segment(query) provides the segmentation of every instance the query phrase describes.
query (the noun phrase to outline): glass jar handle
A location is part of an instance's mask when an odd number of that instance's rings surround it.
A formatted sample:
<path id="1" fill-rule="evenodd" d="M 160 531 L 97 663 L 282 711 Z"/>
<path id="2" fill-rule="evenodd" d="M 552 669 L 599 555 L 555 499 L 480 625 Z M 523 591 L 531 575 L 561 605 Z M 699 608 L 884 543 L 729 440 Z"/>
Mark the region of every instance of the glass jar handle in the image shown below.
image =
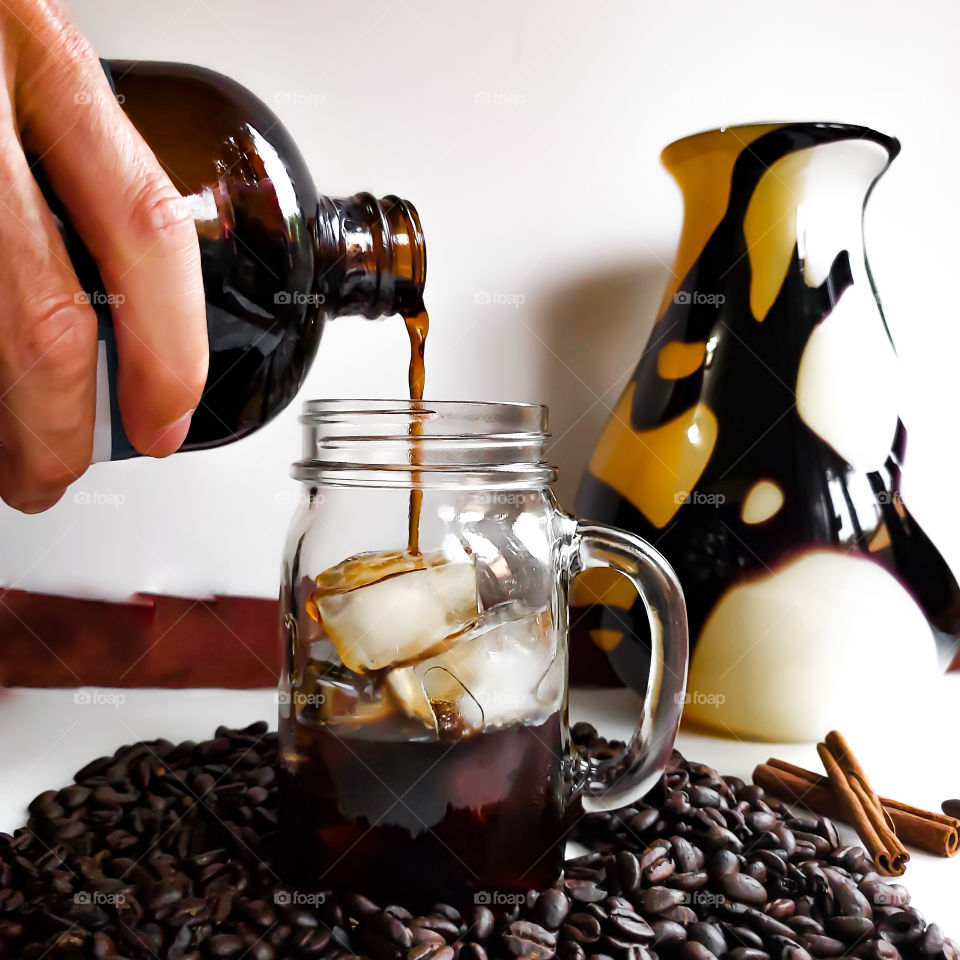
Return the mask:
<path id="1" fill-rule="evenodd" d="M 598 760 L 579 750 L 574 759 L 580 766 L 578 785 L 583 794 L 585 809 L 613 808 L 634 801 L 650 789 L 664 768 L 671 751 L 681 716 L 686 680 L 688 653 L 687 616 L 681 588 L 674 572 L 663 556 L 642 539 L 630 533 L 601 524 L 578 522 L 575 529 L 568 573 L 570 579 L 592 567 L 609 567 L 629 579 L 637 589 L 647 611 L 651 642 L 649 678 L 640 720 L 627 746 L 613 757 Z M 626 636 L 622 642 L 639 643 L 637 636 Z"/>

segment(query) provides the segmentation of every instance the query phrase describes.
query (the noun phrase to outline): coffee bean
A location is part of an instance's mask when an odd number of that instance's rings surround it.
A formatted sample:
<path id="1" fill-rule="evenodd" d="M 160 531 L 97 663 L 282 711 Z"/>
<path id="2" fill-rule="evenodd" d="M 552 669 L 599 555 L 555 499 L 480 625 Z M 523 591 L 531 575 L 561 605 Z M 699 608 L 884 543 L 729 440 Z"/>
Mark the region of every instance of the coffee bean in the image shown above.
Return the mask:
<path id="1" fill-rule="evenodd" d="M 685 892 L 676 890 L 663 886 L 657 886 L 643 891 L 640 896 L 640 903 L 646 912 L 652 914 L 660 914 L 674 906 L 683 903 L 686 898 Z"/>
<path id="2" fill-rule="evenodd" d="M 727 922 L 721 924 L 728 943 L 737 945 L 737 947 L 744 947 L 759 950 L 763 948 L 764 943 L 761 937 L 755 932 L 747 927 Z"/>
<path id="3" fill-rule="evenodd" d="M 561 933 L 564 937 L 577 943 L 587 945 L 595 943 L 599 940 L 601 931 L 600 920 L 588 913 L 579 912 L 570 914 L 561 928 Z"/>
<path id="4" fill-rule="evenodd" d="M 617 852 L 616 861 L 621 890 L 627 894 L 632 894 L 637 888 L 640 882 L 641 872 L 638 859 L 632 852 L 625 850 Z"/>
<path id="5" fill-rule="evenodd" d="M 441 915 L 453 923 L 459 924 L 462 920 L 460 912 L 453 906 L 443 903 L 434 904 L 433 913 Z M 412 917 L 409 912 L 398 907 L 387 907 L 386 910 L 396 915 L 396 911 L 402 911 L 401 919 Z"/>
<path id="6" fill-rule="evenodd" d="M 898 908 L 889 909 L 882 918 L 877 919 L 875 914 L 875 926 L 881 936 L 894 942 L 909 941 L 917 939 L 924 931 L 926 925 L 922 916 L 913 908 L 908 906 L 902 909 Z"/>
<path id="7" fill-rule="evenodd" d="M 556 952 L 557 935 L 537 924 L 529 921 L 515 921 L 509 925 L 508 930 L 504 937 L 504 943 L 508 950 L 516 957 L 527 957 L 531 960 L 551 960 Z"/>
<path id="8" fill-rule="evenodd" d="M 643 918 L 632 912 L 628 913 L 624 912 L 613 915 L 610 920 L 610 927 L 618 938 L 638 942 L 645 942 L 653 938 L 654 933 L 651 927 Z"/>
<path id="9" fill-rule="evenodd" d="M 692 908 L 683 904 L 679 904 L 661 911 L 660 916 L 665 919 L 671 920 L 683 924 L 689 924 L 694 922 L 698 919 L 698 915 Z"/>
<path id="10" fill-rule="evenodd" d="M 108 935 L 102 932 L 96 932 L 93 937 L 92 944 L 94 957 L 98 960 L 108 957 L 116 953 L 116 944 Z"/>
<path id="11" fill-rule="evenodd" d="M 736 947 L 728 952 L 726 955 L 727 960 L 770 960 L 770 955 L 762 950 L 749 947 Z"/>
<path id="12" fill-rule="evenodd" d="M 660 919 L 654 921 L 651 926 L 654 933 L 654 937 L 650 945 L 654 948 L 666 948 L 684 941 L 687 936 L 687 929 L 681 924 L 667 920 Z"/>
<path id="13" fill-rule="evenodd" d="M 724 894 L 733 900 L 753 904 L 761 904 L 767 901 L 767 893 L 762 884 L 751 876 L 744 873 L 728 873 L 721 877 L 719 885 Z"/>
<path id="14" fill-rule="evenodd" d="M 680 873 L 688 873 L 697 871 L 701 865 L 698 861 L 697 850 L 689 840 L 681 836 L 672 836 L 670 840 L 673 858 Z"/>
<path id="15" fill-rule="evenodd" d="M 665 880 L 674 872 L 675 866 L 673 859 L 665 853 L 656 859 L 644 870 L 642 875 L 644 880 L 647 884 L 654 885 L 660 884 Z"/>
<path id="16" fill-rule="evenodd" d="M 661 838 L 648 845 L 643 851 L 638 861 L 638 866 L 642 872 L 659 860 L 672 849 L 669 841 Z"/>
<path id="17" fill-rule="evenodd" d="M 796 901 L 786 898 L 780 898 L 767 904 L 765 911 L 767 915 L 774 919 L 782 921 L 788 919 L 794 915 L 796 908 Z"/>
<path id="18" fill-rule="evenodd" d="M 660 818 L 660 811 L 656 808 L 647 808 L 640 811 L 629 820 L 628 825 L 630 831 L 634 834 L 640 836 L 650 829 Z"/>
<path id="19" fill-rule="evenodd" d="M 677 820 L 682 818 L 689 814 L 691 810 L 690 799 L 686 791 L 678 790 L 671 793 L 662 804 L 661 809 L 661 815 L 668 820 Z"/>
<path id="20" fill-rule="evenodd" d="M 286 921 L 296 927 L 316 927 L 319 921 L 314 911 L 306 907 L 283 907 L 283 913 Z"/>
<path id="21" fill-rule="evenodd" d="M 791 859 L 798 861 L 810 860 L 818 856 L 818 852 L 817 845 L 813 842 L 803 839 L 794 834 L 794 851 L 791 855 Z"/>
<path id="22" fill-rule="evenodd" d="M 172 879 L 162 881 L 154 885 L 145 902 L 148 908 L 155 911 L 162 909 L 178 902 L 182 897 L 182 888 L 178 881 Z"/>
<path id="23" fill-rule="evenodd" d="M 83 805 L 90 797 L 93 791 L 88 787 L 83 786 L 79 784 L 73 784 L 59 791 L 56 797 L 57 801 L 67 810 L 72 810 Z"/>
<path id="24" fill-rule="evenodd" d="M 544 927 L 553 930 L 557 930 L 566 918 L 570 909 L 570 902 L 559 889 L 548 889 L 538 899 L 533 910 L 533 919 Z M 492 912 L 491 914 L 491 929 L 492 927 Z"/>
<path id="25" fill-rule="evenodd" d="M 725 876 L 730 874 L 734 874 L 739 870 L 740 864 L 739 858 L 733 851 L 725 849 L 720 849 L 710 857 L 707 863 L 707 871 L 710 877 L 715 880 L 719 880 Z"/>
<path id="26" fill-rule="evenodd" d="M 830 858 L 831 862 L 851 872 L 861 872 L 865 859 L 865 854 L 862 848 L 858 847 L 839 846 L 832 851 Z"/>
<path id="27" fill-rule="evenodd" d="M 410 948 L 413 943 L 413 935 L 411 930 L 398 918 L 384 910 L 371 915 L 367 921 L 369 929 L 389 941 L 397 947 L 404 950 Z M 454 928 L 459 934 L 459 927 L 447 918 L 443 916 L 442 920 Z M 291 920 L 295 925 L 302 926 L 306 924 L 299 923 L 297 918 L 291 916 Z M 311 913 L 312 925 L 316 925 L 318 919 Z"/>
<path id="28" fill-rule="evenodd" d="M 784 852 L 785 858 L 790 859 L 796 851 L 796 840 L 791 830 L 784 823 L 778 823 L 773 827 L 771 832 L 778 838 L 780 847 Z"/>
<path id="29" fill-rule="evenodd" d="M 601 901 L 606 895 L 605 891 L 597 886 L 595 882 L 579 879 L 567 879 L 564 884 L 567 891 L 571 898 L 577 902 L 586 903 Z"/>
<path id="30" fill-rule="evenodd" d="M 93 802 L 102 805 L 122 805 L 130 803 L 138 798 L 138 793 L 134 791 L 126 792 L 122 792 L 115 790 L 111 785 L 100 785 L 93 790 L 92 797 Z"/>
<path id="31" fill-rule="evenodd" d="M 306 957 L 318 956 L 325 952 L 330 940 L 330 935 L 327 931 L 316 928 L 302 927 L 293 932 L 290 938 L 290 943 L 297 952 Z M 395 956 L 394 949 L 392 945 L 388 954 L 391 958 Z"/>
<path id="32" fill-rule="evenodd" d="M 688 892 L 692 892 L 701 889 L 707 885 L 709 881 L 709 875 L 704 871 L 698 871 L 700 872 L 675 874 L 667 878 L 666 885 Z"/>
<path id="33" fill-rule="evenodd" d="M 715 789 L 705 786 L 693 786 L 689 794 L 690 802 L 697 807 L 720 807 L 723 801 L 719 793 Z"/>
<path id="34" fill-rule="evenodd" d="M 942 950 L 946 939 L 942 930 L 937 923 L 931 923 L 917 942 L 917 948 L 919 952 L 925 956 L 935 956 Z"/>
<path id="35" fill-rule="evenodd" d="M 689 941 L 695 941 L 706 947 L 710 952 L 719 957 L 727 951 L 727 942 L 721 929 L 717 923 L 698 921 L 689 925 L 687 929 L 687 936 Z"/>
<path id="36" fill-rule="evenodd" d="M 557 957 L 561 960 L 586 960 L 587 955 L 582 946 L 578 943 L 574 941 L 561 939 L 558 944 L 557 951 Z"/>
<path id="37" fill-rule="evenodd" d="M 454 954 L 452 948 L 448 946 L 441 940 L 440 942 L 426 943 L 422 943 L 416 944 L 410 947 L 405 954 L 406 960 L 452 960 Z"/>
<path id="38" fill-rule="evenodd" d="M 849 944 L 871 937 L 874 933 L 874 926 L 872 920 L 862 916 L 853 915 L 849 916 L 840 916 L 827 919 L 824 925 L 825 932 L 829 935 Z"/>
<path id="39" fill-rule="evenodd" d="M 745 819 L 749 828 L 756 833 L 763 833 L 770 830 L 777 822 L 776 816 L 772 813 L 764 811 L 753 811 L 745 815 Z"/>
<path id="40" fill-rule="evenodd" d="M 241 937 L 230 934 L 218 934 L 209 938 L 205 943 L 205 949 L 215 957 L 231 957 L 241 952 L 244 948 L 244 943 Z"/>
<path id="41" fill-rule="evenodd" d="M 753 909 L 747 909 L 744 914 L 745 923 L 753 930 L 767 940 L 766 946 L 769 947 L 769 939 L 777 937 L 792 939 L 796 932 L 788 925 L 768 913 Z"/>
<path id="42" fill-rule="evenodd" d="M 442 944 L 446 943 L 446 939 L 438 932 L 413 924 L 409 927 L 414 944 L 423 943 L 429 943 Z"/>
<path id="43" fill-rule="evenodd" d="M 690 819 L 694 822 L 699 824 L 703 827 L 708 829 L 714 826 L 726 828 L 727 824 L 727 820 L 722 812 L 714 808 L 707 807 L 694 810 Z"/>
<path id="44" fill-rule="evenodd" d="M 429 929 L 437 933 L 441 934 L 448 943 L 454 942 L 459 938 L 460 934 L 459 926 L 453 923 L 445 917 L 416 917 L 411 920 L 408 925 L 411 931 L 416 927 Z"/>
<path id="45" fill-rule="evenodd" d="M 468 931 L 471 940 L 485 941 L 492 935 L 495 925 L 495 917 L 492 911 L 487 906 L 475 906 Z M 565 897 L 561 896 L 563 904 L 569 910 L 569 905 Z"/>
<path id="46" fill-rule="evenodd" d="M 788 936 L 774 935 L 766 941 L 767 950 L 771 955 L 772 960 L 812 960 L 811 955 L 795 940 Z"/>
<path id="47" fill-rule="evenodd" d="M 798 943 L 803 947 L 814 957 L 830 957 L 841 956 L 844 951 L 844 945 L 842 941 L 828 936 L 807 933 L 799 936 Z"/>
<path id="48" fill-rule="evenodd" d="M 244 914 L 255 924 L 260 927 L 266 928 L 272 926 L 276 921 L 276 912 L 273 905 L 262 899 L 243 901 L 241 908 Z"/>
<path id="49" fill-rule="evenodd" d="M 674 950 L 674 956 L 681 960 L 717 960 L 716 956 L 710 949 L 700 942 L 690 939 L 678 945 Z"/>
<path id="50" fill-rule="evenodd" d="M 463 943 L 460 953 L 460 960 L 488 960 L 488 955 L 485 949 L 480 943 L 474 942 Z M 450 948 L 452 953 L 454 949 Z"/>

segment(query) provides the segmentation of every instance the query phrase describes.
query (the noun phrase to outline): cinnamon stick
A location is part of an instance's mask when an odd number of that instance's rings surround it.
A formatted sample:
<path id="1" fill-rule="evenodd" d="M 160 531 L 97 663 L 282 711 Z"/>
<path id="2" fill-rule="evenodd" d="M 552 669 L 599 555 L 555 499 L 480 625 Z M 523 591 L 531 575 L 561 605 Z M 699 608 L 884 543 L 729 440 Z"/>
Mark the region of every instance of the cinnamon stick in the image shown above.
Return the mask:
<path id="1" fill-rule="evenodd" d="M 770 794 L 790 803 L 801 804 L 816 813 L 838 820 L 846 820 L 845 812 L 832 792 L 828 778 L 777 758 L 770 758 L 767 763 L 758 765 L 753 773 L 753 781 Z M 897 835 L 905 844 L 938 856 L 951 857 L 960 852 L 960 819 L 937 812 L 928 811 L 885 797 L 877 797 L 885 813 L 889 815 Z"/>
<path id="2" fill-rule="evenodd" d="M 885 822 L 878 805 L 872 802 L 869 791 L 865 791 L 859 781 L 848 776 L 838 759 L 824 743 L 819 743 L 816 748 L 826 771 L 832 789 L 845 813 L 845 819 L 853 826 L 867 851 L 881 873 L 892 876 L 903 874 L 908 855 Z"/>
<path id="3" fill-rule="evenodd" d="M 890 816 L 884 812 L 880 803 L 855 755 L 843 735 L 838 730 L 828 732 L 823 743 L 834 757 L 848 782 L 867 812 L 878 831 L 886 829 L 893 833 L 893 826 Z"/>

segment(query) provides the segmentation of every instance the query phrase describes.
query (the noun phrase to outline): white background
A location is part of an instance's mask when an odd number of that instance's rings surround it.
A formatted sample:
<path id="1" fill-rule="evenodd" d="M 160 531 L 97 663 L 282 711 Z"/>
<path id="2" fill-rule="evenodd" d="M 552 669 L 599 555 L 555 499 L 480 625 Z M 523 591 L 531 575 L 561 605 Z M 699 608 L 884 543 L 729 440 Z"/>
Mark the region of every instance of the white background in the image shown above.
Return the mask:
<path id="1" fill-rule="evenodd" d="M 333 196 L 363 190 L 411 198 L 421 213 L 429 250 L 428 303 L 434 320 L 428 351 L 427 397 L 543 401 L 551 405 L 560 499 L 568 505 L 599 429 L 642 348 L 665 283 L 681 220 L 680 196 L 657 159 L 662 145 L 686 133 L 727 123 L 798 119 L 860 122 L 901 137 L 904 150 L 875 192 L 867 220 L 867 247 L 902 362 L 910 440 L 905 499 L 956 568 L 960 568 L 960 510 L 953 492 L 957 454 L 957 294 L 960 128 L 958 121 L 960 7 L 951 2 L 773 4 L 756 0 L 736 3 L 506 2 L 255 0 L 74 0 L 73 11 L 103 57 L 187 60 L 228 73 L 273 105 L 301 147 L 321 190 Z M 0 507 L 0 584 L 39 591 L 122 598 L 137 590 L 197 596 L 215 592 L 275 596 L 282 541 L 295 488 L 286 471 L 298 452 L 297 409 L 293 408 L 257 436 L 221 451 L 94 467 L 75 487 L 95 502 L 78 505 L 72 491 L 47 515 L 26 518 Z M 404 396 L 407 346 L 399 319 L 374 324 L 345 318 L 330 325 L 302 396 Z M 477 294 L 510 295 L 520 306 L 479 304 Z M 850 377 L 871 376 L 850 357 Z"/>

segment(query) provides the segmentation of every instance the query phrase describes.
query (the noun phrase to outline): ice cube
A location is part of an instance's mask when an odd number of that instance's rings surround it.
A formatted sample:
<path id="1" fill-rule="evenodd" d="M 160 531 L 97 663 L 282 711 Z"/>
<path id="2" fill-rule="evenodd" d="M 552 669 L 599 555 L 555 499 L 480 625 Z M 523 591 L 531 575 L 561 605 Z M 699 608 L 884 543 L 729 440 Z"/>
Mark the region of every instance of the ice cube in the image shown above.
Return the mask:
<path id="1" fill-rule="evenodd" d="M 443 733 L 442 724 L 449 725 L 450 705 L 454 705 L 459 723 L 467 733 L 517 720 L 532 719 L 558 708 L 563 685 L 542 682 L 551 673 L 558 658 L 549 611 L 530 611 L 511 603 L 482 614 L 477 626 L 464 635 L 448 650 L 411 666 L 394 669 L 387 674 L 387 685 L 405 712 Z"/>
<path id="2" fill-rule="evenodd" d="M 307 660 L 302 675 L 287 693 L 281 694 L 281 707 L 290 706 L 300 722 L 316 725 L 347 723 L 367 725 L 385 721 L 398 712 L 393 699 L 383 694 L 372 681 L 348 671 L 339 663 L 321 661 L 312 658 Z"/>
<path id="3" fill-rule="evenodd" d="M 440 553 L 416 555 L 395 552 L 362 554 L 348 559 L 316 577 L 317 588 L 307 602 L 308 613 L 322 623 L 344 665 L 359 674 L 429 657 L 446 649 L 454 639 L 475 621 L 479 613 L 476 570 L 472 557 L 453 560 Z"/>

